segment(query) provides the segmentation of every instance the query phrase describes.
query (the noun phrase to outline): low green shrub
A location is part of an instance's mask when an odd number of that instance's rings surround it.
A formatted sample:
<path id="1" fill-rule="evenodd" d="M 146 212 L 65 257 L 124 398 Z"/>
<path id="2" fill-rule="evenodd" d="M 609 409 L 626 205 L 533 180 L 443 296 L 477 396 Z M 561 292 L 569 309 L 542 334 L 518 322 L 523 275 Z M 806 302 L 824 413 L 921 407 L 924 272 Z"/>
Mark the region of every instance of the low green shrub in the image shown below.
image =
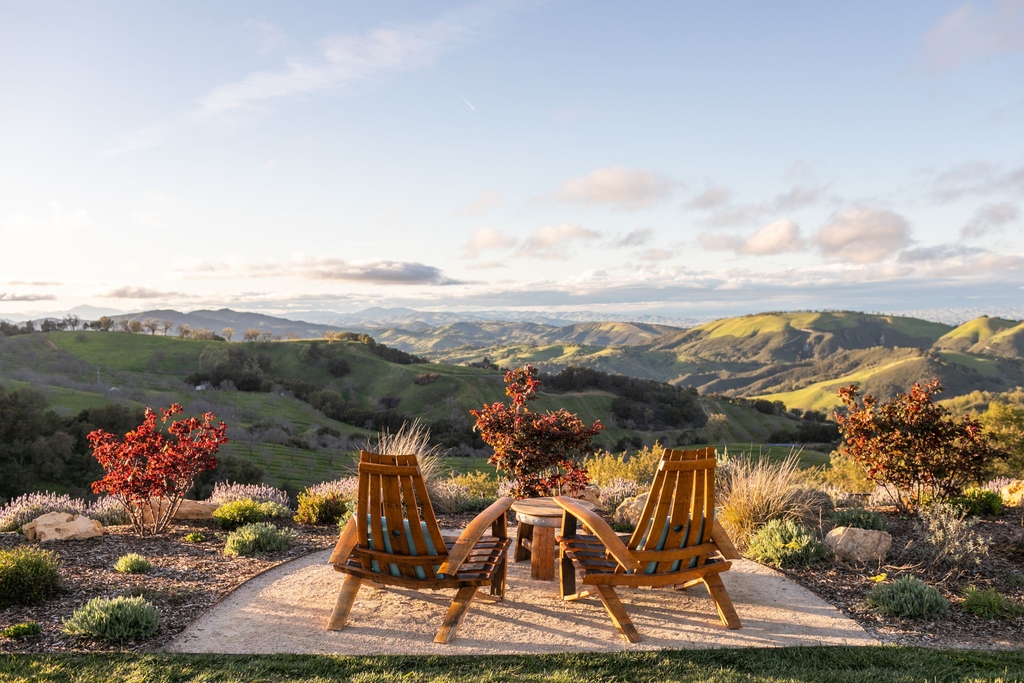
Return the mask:
<path id="1" fill-rule="evenodd" d="M 863 529 L 884 531 L 887 527 L 887 522 L 885 517 L 880 513 L 862 508 L 853 507 L 853 508 L 836 509 L 832 516 L 834 526 L 852 527 Z"/>
<path id="2" fill-rule="evenodd" d="M 40 634 L 42 630 L 39 624 L 33 621 L 29 621 L 11 625 L 0 631 L 0 635 L 11 639 L 34 636 Z"/>
<path id="3" fill-rule="evenodd" d="M 871 588 L 866 595 L 866 602 L 879 613 L 885 616 L 909 618 L 921 618 L 935 616 L 945 613 L 950 603 L 934 588 L 914 577 L 904 576 L 889 584 L 880 584 Z"/>
<path id="4" fill-rule="evenodd" d="M 22 604 L 31 604 L 45 599 L 57 591 L 59 587 L 58 559 L 54 553 L 31 546 L 22 545 L 11 549 L 0 550 L 0 607 Z"/>
<path id="5" fill-rule="evenodd" d="M 294 521 L 299 524 L 306 525 L 326 525 L 337 524 L 349 511 L 347 501 L 336 493 L 320 493 L 307 491 L 298 494 L 297 499 L 298 506 Z"/>
<path id="6" fill-rule="evenodd" d="M 770 521 L 758 530 L 750 539 L 747 550 L 747 556 L 760 563 L 780 568 L 787 567 L 804 566 L 820 560 L 825 556 L 825 547 L 809 529 L 794 521 L 774 519 Z"/>
<path id="7" fill-rule="evenodd" d="M 153 605 L 141 597 L 120 597 L 112 598 L 96 597 L 75 611 L 71 617 L 64 621 L 63 632 L 67 634 L 102 640 L 109 642 L 118 642 L 148 638 L 155 634 L 159 625 L 159 613 Z"/>
<path id="8" fill-rule="evenodd" d="M 972 586 L 964 592 L 964 600 L 961 606 L 963 610 L 978 615 L 989 618 L 1014 618 L 1024 614 L 1024 609 L 1015 601 L 992 588 L 982 590 Z"/>
<path id="9" fill-rule="evenodd" d="M 965 490 L 962 496 L 951 499 L 950 503 L 965 510 L 970 515 L 999 515 L 1002 510 L 1002 497 L 998 492 L 987 489 L 972 487 Z"/>
<path id="10" fill-rule="evenodd" d="M 230 530 L 236 529 L 244 525 L 281 517 L 287 517 L 290 513 L 289 509 L 274 501 L 258 502 L 252 499 L 243 499 L 226 503 L 215 509 L 212 514 L 215 521 L 223 528 Z"/>
<path id="11" fill-rule="evenodd" d="M 275 552 L 285 550 L 291 547 L 296 537 L 295 532 L 287 529 L 280 529 L 272 524 L 260 522 L 243 526 L 229 534 L 223 554 L 232 556 L 249 555 L 266 552 Z"/>
<path id="12" fill-rule="evenodd" d="M 183 541 L 190 543 L 200 543 L 206 540 L 203 534 L 199 532 L 190 532 L 184 536 Z"/>
<path id="13" fill-rule="evenodd" d="M 141 574 L 148 573 L 152 568 L 152 564 L 146 558 L 139 554 L 135 553 L 130 553 L 120 557 L 115 563 L 114 566 L 115 571 L 122 573 Z"/>

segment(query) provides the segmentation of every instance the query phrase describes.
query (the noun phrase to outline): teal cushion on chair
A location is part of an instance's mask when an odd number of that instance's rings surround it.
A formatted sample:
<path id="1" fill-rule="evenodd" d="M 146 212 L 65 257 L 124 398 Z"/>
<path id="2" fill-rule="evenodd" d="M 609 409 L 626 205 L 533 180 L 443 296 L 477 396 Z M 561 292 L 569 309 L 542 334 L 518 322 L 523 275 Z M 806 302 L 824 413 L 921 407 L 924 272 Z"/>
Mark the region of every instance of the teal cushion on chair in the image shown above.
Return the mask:
<path id="1" fill-rule="evenodd" d="M 670 529 L 670 519 L 666 519 L 661 536 L 654 550 L 666 550 L 665 546 Z M 686 527 L 683 532 L 680 539 L 679 549 L 685 548 L 690 532 L 691 521 L 687 520 Z M 647 541 L 647 537 L 650 533 L 653 527 L 654 520 L 652 518 L 638 546 L 644 548 Z M 657 562 L 653 561 L 648 563 L 648 565 L 645 570 L 645 574 L 652 574 L 656 572 Z M 681 567 L 682 560 L 674 561 L 670 571 L 678 571 Z M 698 557 L 693 557 L 689 562 L 689 568 L 696 568 L 698 561 Z M 705 521 L 702 517 L 699 538 L 703 538 L 705 526 Z M 714 511 L 712 511 L 711 519 L 714 520 Z M 633 573 L 632 569 L 626 573 Z"/>
<path id="2" fill-rule="evenodd" d="M 384 548 L 382 552 L 394 553 L 390 538 L 392 532 L 388 527 L 386 517 L 381 516 L 381 522 Z M 428 556 L 434 556 L 438 554 L 427 529 L 426 523 L 421 521 L 420 526 L 424 538 Z M 411 557 L 417 554 L 409 520 L 403 520 L 405 534 Z M 368 513 L 366 522 L 368 529 L 368 545 L 371 550 L 378 550 L 373 537 L 371 519 Z M 423 567 L 417 566 L 413 568 L 417 578 L 425 579 L 426 575 Z M 401 575 L 398 565 L 392 563 L 388 565 L 390 574 L 397 576 Z M 380 566 L 376 560 L 371 560 L 371 567 L 374 572 L 381 572 Z M 440 564 L 434 566 L 435 573 L 439 570 Z"/>

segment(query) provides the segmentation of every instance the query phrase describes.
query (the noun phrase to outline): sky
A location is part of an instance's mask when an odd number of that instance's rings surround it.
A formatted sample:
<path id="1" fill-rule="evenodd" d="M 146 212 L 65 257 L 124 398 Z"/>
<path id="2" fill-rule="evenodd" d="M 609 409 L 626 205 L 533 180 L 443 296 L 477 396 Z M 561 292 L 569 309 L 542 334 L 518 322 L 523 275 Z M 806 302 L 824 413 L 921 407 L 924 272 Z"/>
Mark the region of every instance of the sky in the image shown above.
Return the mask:
<path id="1" fill-rule="evenodd" d="M 114 310 L 230 308 L 310 318 L 377 306 L 456 311 L 587 311 L 604 318 L 723 316 L 770 310 L 843 309 L 892 312 L 950 309 L 1024 312 L 1024 0 L 881 2 L 618 2 L 571 0 L 508 2 L 62 2 L 0 0 L 0 316 L 13 319 L 85 305 Z"/>

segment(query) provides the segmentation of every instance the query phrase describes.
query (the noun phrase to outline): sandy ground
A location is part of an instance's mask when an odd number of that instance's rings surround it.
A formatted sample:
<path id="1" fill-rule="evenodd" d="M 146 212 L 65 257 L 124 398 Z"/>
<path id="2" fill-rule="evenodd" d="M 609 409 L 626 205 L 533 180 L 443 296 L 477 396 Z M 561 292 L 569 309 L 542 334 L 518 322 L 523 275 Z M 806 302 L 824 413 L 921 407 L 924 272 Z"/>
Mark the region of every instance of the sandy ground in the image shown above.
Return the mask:
<path id="1" fill-rule="evenodd" d="M 430 654 L 456 654 L 463 655 L 726 647 L 816 645 L 869 645 L 877 642 L 852 620 L 779 573 L 749 561 L 734 561 L 733 568 L 722 576 L 744 626 L 739 631 L 723 628 L 703 586 L 679 592 L 669 589 L 617 589 L 643 640 L 631 646 L 618 635 L 597 597 L 568 603 L 559 599 L 557 582 L 531 580 L 528 562 L 510 563 L 506 599 L 497 603 L 481 588 L 454 641 L 446 646 L 432 643 L 455 591 L 420 591 L 363 583 L 347 626 L 337 633 L 324 630 L 344 576 L 325 563 L 331 551 L 323 551 L 289 562 L 249 581 L 203 615 L 165 648 L 169 652 L 219 653 Z"/>

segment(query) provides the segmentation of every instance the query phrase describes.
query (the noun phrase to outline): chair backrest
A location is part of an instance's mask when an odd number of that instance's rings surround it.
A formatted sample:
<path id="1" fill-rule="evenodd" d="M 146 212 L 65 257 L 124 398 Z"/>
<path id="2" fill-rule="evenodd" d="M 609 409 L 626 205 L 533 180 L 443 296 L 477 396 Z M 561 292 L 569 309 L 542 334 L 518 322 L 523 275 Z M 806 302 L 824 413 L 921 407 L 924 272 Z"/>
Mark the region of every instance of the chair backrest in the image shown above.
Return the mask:
<path id="1" fill-rule="evenodd" d="M 415 455 L 385 455 L 362 451 L 358 467 L 359 483 L 356 515 L 358 534 L 357 544 L 351 555 L 359 560 L 365 570 L 416 579 L 435 579 L 437 570 L 447 556 L 447 550 L 427 492 L 426 486 Z"/>
<path id="2" fill-rule="evenodd" d="M 644 508 L 628 546 L 637 561 L 648 562 L 645 573 L 653 574 L 703 566 L 708 553 L 717 549 L 711 539 L 714 524 L 716 459 L 714 447 L 696 450 L 666 450 L 660 463 Z"/>

